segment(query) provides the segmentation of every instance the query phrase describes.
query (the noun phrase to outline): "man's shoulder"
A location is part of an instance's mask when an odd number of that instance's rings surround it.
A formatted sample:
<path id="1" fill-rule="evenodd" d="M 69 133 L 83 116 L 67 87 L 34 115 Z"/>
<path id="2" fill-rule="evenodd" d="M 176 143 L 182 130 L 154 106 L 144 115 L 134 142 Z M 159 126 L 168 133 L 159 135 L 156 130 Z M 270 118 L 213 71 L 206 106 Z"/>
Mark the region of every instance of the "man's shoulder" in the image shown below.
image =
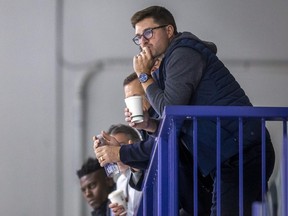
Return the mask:
<path id="1" fill-rule="evenodd" d="M 200 50 L 198 49 L 206 48 L 210 49 L 212 52 L 216 54 L 217 52 L 217 47 L 213 42 L 202 40 L 195 35 L 190 32 L 184 32 L 182 33 L 178 33 L 172 41 L 168 49 L 168 51 L 171 50 L 171 51 L 175 49 L 176 48 L 183 48 L 187 47 L 192 48 L 198 51 Z M 203 48 L 200 48 L 201 47 Z"/>

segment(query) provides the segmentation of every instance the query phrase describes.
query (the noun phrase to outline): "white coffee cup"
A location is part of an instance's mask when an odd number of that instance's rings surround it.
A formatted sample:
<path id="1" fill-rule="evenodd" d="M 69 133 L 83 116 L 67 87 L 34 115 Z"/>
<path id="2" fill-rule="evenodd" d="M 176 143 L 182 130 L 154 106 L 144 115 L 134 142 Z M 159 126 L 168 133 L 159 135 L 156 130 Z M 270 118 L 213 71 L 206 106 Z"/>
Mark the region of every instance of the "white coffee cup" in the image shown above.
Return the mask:
<path id="1" fill-rule="evenodd" d="M 131 122 L 138 123 L 143 122 L 144 118 L 143 117 L 143 111 L 142 100 L 142 96 L 133 96 L 125 98 L 125 102 L 127 107 L 132 114 L 131 118 L 132 118 Z"/>
<path id="2" fill-rule="evenodd" d="M 125 198 L 124 193 L 122 189 L 118 189 L 114 191 L 109 194 L 108 197 L 112 204 L 113 203 L 117 203 L 118 205 L 122 205 L 126 212 L 127 208 L 127 203 Z"/>

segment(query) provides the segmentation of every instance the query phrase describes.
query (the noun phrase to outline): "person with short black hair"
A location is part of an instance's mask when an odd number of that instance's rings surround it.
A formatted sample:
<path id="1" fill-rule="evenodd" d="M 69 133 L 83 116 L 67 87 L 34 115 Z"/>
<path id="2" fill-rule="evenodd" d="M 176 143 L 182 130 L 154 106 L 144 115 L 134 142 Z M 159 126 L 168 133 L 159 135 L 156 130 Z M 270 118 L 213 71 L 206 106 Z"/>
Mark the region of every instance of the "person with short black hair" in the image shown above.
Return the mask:
<path id="1" fill-rule="evenodd" d="M 83 164 L 81 168 L 76 173 L 80 181 L 80 185 L 82 193 L 87 202 L 93 209 L 91 213 L 92 216 L 110 216 L 111 214 L 109 206 L 108 194 L 112 192 L 115 188 L 115 183 L 111 177 L 107 177 L 106 173 L 103 167 L 101 167 L 97 159 L 93 158 L 88 158 Z"/>

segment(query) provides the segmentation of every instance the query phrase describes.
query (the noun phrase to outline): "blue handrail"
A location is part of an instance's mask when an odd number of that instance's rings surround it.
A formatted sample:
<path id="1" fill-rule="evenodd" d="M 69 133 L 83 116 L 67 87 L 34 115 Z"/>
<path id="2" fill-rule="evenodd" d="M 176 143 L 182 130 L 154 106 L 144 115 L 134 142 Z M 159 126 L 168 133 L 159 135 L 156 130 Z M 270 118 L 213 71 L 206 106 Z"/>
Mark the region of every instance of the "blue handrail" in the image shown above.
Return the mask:
<path id="1" fill-rule="evenodd" d="M 198 213 L 197 204 L 197 144 L 197 118 L 211 118 L 216 119 L 217 125 L 217 155 L 221 152 L 220 131 L 221 119 L 233 118 L 238 120 L 239 124 L 239 159 L 240 163 L 239 174 L 239 183 L 240 187 L 239 196 L 239 202 L 240 210 L 239 215 L 243 215 L 242 209 L 243 203 L 243 190 L 242 192 L 243 182 L 242 176 L 243 170 L 243 148 L 243 137 L 241 136 L 243 129 L 243 118 L 256 118 L 261 119 L 262 125 L 262 152 L 265 152 L 265 123 L 268 121 L 283 121 L 283 139 L 281 163 L 281 189 L 282 193 L 280 206 L 282 206 L 281 215 L 288 216 L 288 209 L 287 205 L 288 201 L 288 144 L 287 133 L 288 111 L 288 107 L 257 107 L 235 106 L 166 106 L 164 112 L 163 119 L 161 123 L 158 137 L 157 137 L 150 164 L 144 179 L 143 194 L 142 200 L 138 211 L 138 215 L 149 216 L 153 215 L 162 216 L 173 216 L 178 215 L 178 181 L 177 177 L 178 169 L 178 150 L 176 132 L 176 123 L 185 120 L 189 120 L 193 121 L 194 130 L 193 143 L 193 154 L 194 166 L 193 170 L 194 176 L 194 216 Z M 262 197 L 263 203 L 266 194 L 265 181 L 265 154 L 262 154 L 262 184 Z M 216 162 L 217 182 L 219 182 L 221 173 L 219 156 Z M 221 215 L 221 210 L 220 205 L 217 205 L 217 215 Z M 217 191 L 221 191 L 220 184 L 216 184 Z M 217 203 L 220 203 L 221 197 L 217 196 Z M 263 206 L 262 212 L 267 211 Z"/>

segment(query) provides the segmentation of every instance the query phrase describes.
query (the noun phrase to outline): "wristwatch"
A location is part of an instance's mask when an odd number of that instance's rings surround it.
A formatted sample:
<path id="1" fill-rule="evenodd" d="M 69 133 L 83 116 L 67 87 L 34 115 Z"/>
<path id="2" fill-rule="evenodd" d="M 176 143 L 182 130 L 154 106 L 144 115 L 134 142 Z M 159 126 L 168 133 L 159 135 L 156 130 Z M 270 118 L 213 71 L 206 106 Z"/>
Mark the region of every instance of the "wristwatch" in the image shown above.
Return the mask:
<path id="1" fill-rule="evenodd" d="M 140 83 L 144 83 L 148 81 L 148 79 L 149 79 L 153 77 L 149 74 L 145 73 L 141 73 L 138 78 L 140 82 Z"/>

